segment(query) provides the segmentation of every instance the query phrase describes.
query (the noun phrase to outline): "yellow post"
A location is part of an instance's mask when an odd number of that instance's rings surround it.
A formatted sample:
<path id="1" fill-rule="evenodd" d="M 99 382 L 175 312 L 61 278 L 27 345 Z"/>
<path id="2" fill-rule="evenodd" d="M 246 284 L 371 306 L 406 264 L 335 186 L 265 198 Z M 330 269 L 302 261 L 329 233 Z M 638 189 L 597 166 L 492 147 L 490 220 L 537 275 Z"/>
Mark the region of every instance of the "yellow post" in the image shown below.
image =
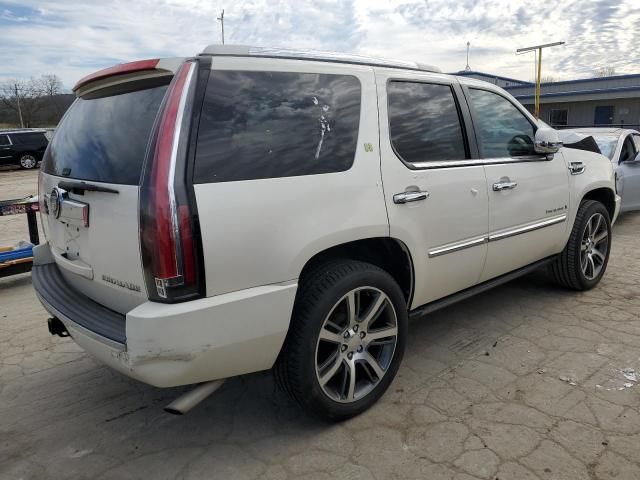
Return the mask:
<path id="1" fill-rule="evenodd" d="M 537 78 L 536 82 L 535 101 L 535 116 L 538 120 L 540 116 L 540 102 L 541 80 L 541 70 L 542 52 L 542 48 L 538 48 L 538 61 Z"/>

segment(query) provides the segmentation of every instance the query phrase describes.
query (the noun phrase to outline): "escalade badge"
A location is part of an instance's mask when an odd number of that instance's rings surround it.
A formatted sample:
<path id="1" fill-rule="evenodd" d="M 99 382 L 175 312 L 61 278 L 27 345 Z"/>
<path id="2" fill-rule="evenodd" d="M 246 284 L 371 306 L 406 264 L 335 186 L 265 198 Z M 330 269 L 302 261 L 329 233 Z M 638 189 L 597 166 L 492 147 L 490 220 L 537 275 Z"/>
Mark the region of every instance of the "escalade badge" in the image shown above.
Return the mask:
<path id="1" fill-rule="evenodd" d="M 49 200 L 49 207 L 50 211 L 54 218 L 59 218 L 61 209 L 62 194 L 56 186 L 51 192 Z"/>

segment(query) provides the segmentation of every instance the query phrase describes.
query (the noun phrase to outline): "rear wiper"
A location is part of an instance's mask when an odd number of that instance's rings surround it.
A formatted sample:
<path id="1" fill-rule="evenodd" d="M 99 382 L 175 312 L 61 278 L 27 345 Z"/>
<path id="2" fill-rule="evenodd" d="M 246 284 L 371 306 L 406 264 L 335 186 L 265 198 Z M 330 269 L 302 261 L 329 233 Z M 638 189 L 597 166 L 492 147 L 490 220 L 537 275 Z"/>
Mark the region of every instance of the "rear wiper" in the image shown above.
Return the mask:
<path id="1" fill-rule="evenodd" d="M 120 192 L 114 189 L 82 181 L 59 181 L 58 187 L 71 192 L 78 194 L 84 194 L 85 191 L 101 192 L 108 193 L 118 194 Z"/>

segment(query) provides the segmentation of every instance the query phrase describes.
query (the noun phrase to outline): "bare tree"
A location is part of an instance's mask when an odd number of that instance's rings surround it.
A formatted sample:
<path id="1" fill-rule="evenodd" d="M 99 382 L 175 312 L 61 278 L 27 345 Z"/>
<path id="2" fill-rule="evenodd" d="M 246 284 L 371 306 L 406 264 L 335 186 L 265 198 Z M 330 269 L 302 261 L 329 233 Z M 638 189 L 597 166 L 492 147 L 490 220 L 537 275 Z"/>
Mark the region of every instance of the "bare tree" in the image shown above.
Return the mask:
<path id="1" fill-rule="evenodd" d="M 556 81 L 555 77 L 551 75 L 546 75 L 541 78 L 541 83 L 551 83 Z"/>
<path id="2" fill-rule="evenodd" d="M 44 75 L 39 78 L 32 78 L 28 80 L 23 80 L 11 79 L 0 83 L 0 101 L 5 107 L 16 112 L 21 127 L 27 127 L 32 126 L 35 114 L 45 105 L 49 106 L 54 109 L 59 115 L 59 107 L 55 101 L 57 95 L 61 94 L 63 89 L 61 80 L 55 75 Z"/>
<path id="3" fill-rule="evenodd" d="M 596 77 L 606 77 L 615 75 L 615 67 L 611 66 L 605 66 L 598 68 L 596 71 Z"/>

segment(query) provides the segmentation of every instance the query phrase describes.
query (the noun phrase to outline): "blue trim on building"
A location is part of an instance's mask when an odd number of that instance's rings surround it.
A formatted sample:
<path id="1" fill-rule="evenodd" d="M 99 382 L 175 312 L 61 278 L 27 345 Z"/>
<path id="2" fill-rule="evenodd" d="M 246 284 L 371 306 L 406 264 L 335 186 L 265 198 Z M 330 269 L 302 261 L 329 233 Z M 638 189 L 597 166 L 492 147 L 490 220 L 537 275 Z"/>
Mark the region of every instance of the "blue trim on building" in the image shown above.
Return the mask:
<path id="1" fill-rule="evenodd" d="M 622 87 L 617 87 L 602 89 L 595 89 L 564 92 L 557 92 L 541 93 L 541 98 L 549 98 L 565 96 L 571 96 L 584 95 L 608 93 L 624 92 L 637 90 L 640 94 L 640 85 L 636 86 Z M 533 99 L 535 94 L 517 95 L 512 93 L 515 98 L 519 100 L 524 99 Z M 505 90 L 509 91 L 513 88 L 518 88 L 516 87 L 505 87 Z"/>

